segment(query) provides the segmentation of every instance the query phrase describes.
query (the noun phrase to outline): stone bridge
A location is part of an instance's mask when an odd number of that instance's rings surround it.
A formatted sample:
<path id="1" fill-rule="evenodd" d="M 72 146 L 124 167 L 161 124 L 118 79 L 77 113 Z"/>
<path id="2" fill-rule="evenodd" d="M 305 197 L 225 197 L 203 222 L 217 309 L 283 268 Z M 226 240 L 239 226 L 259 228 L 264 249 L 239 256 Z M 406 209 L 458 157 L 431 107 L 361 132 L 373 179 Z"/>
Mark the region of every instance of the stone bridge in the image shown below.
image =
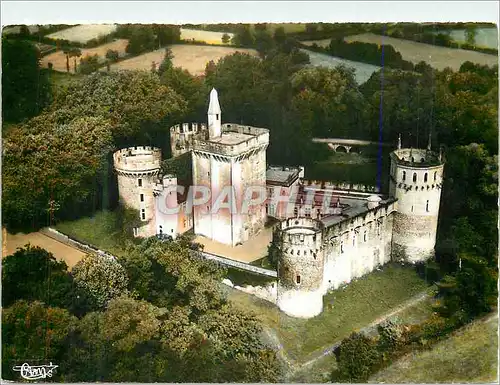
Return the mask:
<path id="1" fill-rule="evenodd" d="M 325 143 L 335 152 L 341 148 L 347 153 L 354 152 L 360 152 L 357 148 L 364 146 L 371 146 L 369 145 L 376 146 L 381 145 L 385 147 L 389 147 L 393 145 L 389 143 L 382 143 L 370 141 L 352 139 L 332 138 L 314 138 L 311 140 L 315 143 Z"/>

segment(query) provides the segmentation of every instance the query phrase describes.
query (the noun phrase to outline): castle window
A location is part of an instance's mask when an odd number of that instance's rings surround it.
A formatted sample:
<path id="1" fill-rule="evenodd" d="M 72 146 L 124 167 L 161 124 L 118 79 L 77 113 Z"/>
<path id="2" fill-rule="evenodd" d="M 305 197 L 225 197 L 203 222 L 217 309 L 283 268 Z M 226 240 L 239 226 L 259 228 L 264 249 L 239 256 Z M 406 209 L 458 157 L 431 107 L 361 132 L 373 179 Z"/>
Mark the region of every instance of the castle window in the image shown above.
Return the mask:
<path id="1" fill-rule="evenodd" d="M 421 163 L 423 163 L 425 162 L 424 158 L 421 158 L 420 162 L 421 160 Z"/>
<path id="2" fill-rule="evenodd" d="M 297 256 L 300 256 L 300 250 L 297 250 Z"/>
<path id="3" fill-rule="evenodd" d="M 429 200 L 427 200 L 426 205 L 426 212 L 429 212 Z"/>
<path id="4" fill-rule="evenodd" d="M 344 245 L 343 240 L 340 244 L 340 252 L 343 253 L 344 253 Z"/>
<path id="5" fill-rule="evenodd" d="M 140 201 L 143 202 L 144 202 L 144 194 L 140 194 Z"/>
<path id="6" fill-rule="evenodd" d="M 424 176 L 424 182 L 427 182 L 428 178 L 428 173 L 425 173 Z"/>
<path id="7" fill-rule="evenodd" d="M 293 255 L 294 255 L 294 251 L 292 248 L 290 254 Z"/>
<path id="8" fill-rule="evenodd" d="M 316 257 L 317 257 L 315 252 L 314 254 L 313 252 L 313 256 L 316 261 Z"/>
<path id="9" fill-rule="evenodd" d="M 138 179 L 138 187 L 142 187 L 142 179 Z"/>
<path id="10" fill-rule="evenodd" d="M 301 279 L 300 275 L 297 275 L 296 278 L 296 283 L 299 284 L 301 283 Z"/>
<path id="11" fill-rule="evenodd" d="M 406 179 L 406 171 L 403 171 L 402 174 L 402 180 L 405 181 Z"/>
<path id="12" fill-rule="evenodd" d="M 438 180 L 437 179 L 437 172 L 434 172 L 434 181 Z"/>
<path id="13" fill-rule="evenodd" d="M 163 230 L 161 224 L 159 227 L 159 234 L 162 235 L 163 234 Z"/>
<path id="14" fill-rule="evenodd" d="M 144 220 L 146 219 L 145 213 L 145 209 L 142 209 L 141 212 L 141 219 Z"/>
<path id="15" fill-rule="evenodd" d="M 355 234 L 353 237 L 353 243 L 352 241 L 353 246 L 355 246 L 356 238 Z"/>
<path id="16" fill-rule="evenodd" d="M 414 161 L 414 157 L 412 157 L 411 160 L 412 164 Z"/>
<path id="17" fill-rule="evenodd" d="M 411 207 L 411 212 L 415 211 L 414 210 L 413 204 Z"/>
<path id="18" fill-rule="evenodd" d="M 297 217 L 298 215 L 298 209 L 296 206 L 294 209 L 294 216 Z"/>
<path id="19" fill-rule="evenodd" d="M 365 243 L 367 240 L 367 233 L 368 232 L 364 231 L 364 234 L 363 239 Z"/>
<path id="20" fill-rule="evenodd" d="M 207 172 L 207 176 L 210 177 L 210 172 Z"/>
<path id="21" fill-rule="evenodd" d="M 216 114 L 216 120 L 219 120 L 219 114 Z"/>
<path id="22" fill-rule="evenodd" d="M 417 173 L 414 173 L 413 176 L 413 182 L 417 182 Z"/>

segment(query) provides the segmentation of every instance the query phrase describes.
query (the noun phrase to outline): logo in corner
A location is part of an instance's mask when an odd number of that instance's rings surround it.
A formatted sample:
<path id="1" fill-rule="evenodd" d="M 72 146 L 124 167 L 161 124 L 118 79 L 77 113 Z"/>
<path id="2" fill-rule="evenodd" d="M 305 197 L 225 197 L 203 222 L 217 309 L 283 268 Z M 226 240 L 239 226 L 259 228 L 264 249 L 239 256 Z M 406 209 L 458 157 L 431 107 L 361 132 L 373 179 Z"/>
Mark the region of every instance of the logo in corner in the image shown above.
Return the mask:
<path id="1" fill-rule="evenodd" d="M 28 363 L 24 363 L 20 366 L 14 366 L 13 369 L 14 371 L 18 371 L 23 379 L 30 380 L 35 380 L 44 379 L 48 377 L 52 377 L 53 372 L 59 365 L 53 365 L 51 361 L 48 365 L 30 366 Z"/>

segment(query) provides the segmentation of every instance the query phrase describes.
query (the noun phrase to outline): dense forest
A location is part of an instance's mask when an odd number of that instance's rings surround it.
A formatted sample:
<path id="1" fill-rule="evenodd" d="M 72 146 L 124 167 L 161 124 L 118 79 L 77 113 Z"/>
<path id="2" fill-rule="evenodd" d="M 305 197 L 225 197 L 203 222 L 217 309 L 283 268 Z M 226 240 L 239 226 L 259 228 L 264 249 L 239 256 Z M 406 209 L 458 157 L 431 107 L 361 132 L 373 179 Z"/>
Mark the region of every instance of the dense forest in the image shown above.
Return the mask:
<path id="1" fill-rule="evenodd" d="M 162 148 L 164 158 L 170 157 L 169 126 L 184 121 L 205 121 L 209 91 L 214 86 L 219 93 L 224 121 L 270 128 L 268 163 L 310 166 L 326 158 L 329 152 L 312 144 L 312 137 L 337 137 L 379 140 L 395 144 L 401 133 L 404 146 L 425 147 L 430 134 L 434 149 L 444 148 L 446 164 L 436 259 L 422 268 L 438 282 L 443 300 L 442 317 L 457 326 L 489 310 L 496 302 L 498 163 L 498 68 L 483 67 L 467 62 L 456 72 L 450 70 L 438 71 L 421 62 L 410 71 L 384 68 L 358 87 L 352 69 L 341 67 L 333 69 L 308 67 L 308 59 L 279 28 L 271 37 L 258 40 L 260 57 L 237 53 L 207 65 L 204 76 L 197 77 L 171 65 L 168 53 L 162 66 L 153 71 L 100 72 L 58 83 L 57 73 L 40 69 L 36 48 L 26 41 L 2 39 L 3 134 L 2 207 L 3 225 L 10 231 L 32 231 L 55 221 L 85 217 L 103 208 L 116 207 L 115 182 L 110 160 L 111 152 L 126 145 L 152 145 Z M 219 292 L 218 284 L 224 272 L 189 255 L 192 246 L 188 238 L 167 244 L 152 239 L 128 246 L 128 256 L 118 261 L 99 261 L 89 257 L 80 262 L 71 274 L 45 250 L 29 247 L 2 261 L 2 317 L 3 371 L 6 376 L 13 361 L 27 357 L 53 358 L 69 369 L 54 381 L 279 382 L 282 369 L 274 351 L 261 342 L 262 327 L 253 315 L 233 308 Z M 346 366 L 335 378 L 345 381 L 363 380 Z M 345 346 L 365 346 L 367 342 L 354 336 Z M 349 348 L 340 355 L 349 362 Z M 238 39 L 248 38 L 242 30 Z"/>

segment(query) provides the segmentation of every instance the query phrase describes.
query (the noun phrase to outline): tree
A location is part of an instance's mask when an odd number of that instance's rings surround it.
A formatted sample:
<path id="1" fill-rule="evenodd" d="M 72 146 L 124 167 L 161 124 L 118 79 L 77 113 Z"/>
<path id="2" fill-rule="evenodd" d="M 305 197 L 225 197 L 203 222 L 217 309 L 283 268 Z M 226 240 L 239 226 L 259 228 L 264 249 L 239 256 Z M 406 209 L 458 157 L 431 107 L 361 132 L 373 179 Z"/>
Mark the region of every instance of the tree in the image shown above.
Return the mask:
<path id="1" fill-rule="evenodd" d="M 181 37 L 180 27 L 177 25 L 163 25 L 153 24 L 152 29 L 156 36 L 156 46 L 160 48 L 160 47 L 164 47 L 168 45 L 177 43 L 180 41 Z"/>
<path id="2" fill-rule="evenodd" d="M 106 53 L 105 58 L 112 62 L 116 62 L 119 58 L 119 53 L 118 51 L 109 49 Z"/>
<path id="3" fill-rule="evenodd" d="M 158 70 L 158 74 L 161 76 L 166 70 L 173 68 L 173 64 L 172 59 L 173 61 L 174 56 L 171 49 L 169 48 L 165 48 L 165 54 L 163 59 L 160 65 Z"/>
<path id="4" fill-rule="evenodd" d="M 255 40 L 252 32 L 249 25 L 239 25 L 237 30 L 232 39 L 232 43 L 237 46 L 248 47 L 252 47 L 254 44 Z"/>
<path id="5" fill-rule="evenodd" d="M 30 42 L 15 39 L 2 38 L 2 115 L 5 122 L 17 123 L 34 116 L 38 114 L 49 104 L 51 97 L 51 90 L 47 72 L 42 71 L 40 67 L 39 57 L 39 53 L 35 46 Z"/>
<path id="6" fill-rule="evenodd" d="M 141 25 L 139 26 L 133 27 L 126 50 L 126 52 L 133 55 L 137 55 L 144 52 L 153 50 L 155 47 L 155 35 L 151 26 Z"/>
<path id="7" fill-rule="evenodd" d="M 352 333 L 349 337 L 343 340 L 336 354 L 338 369 L 332 373 L 332 382 L 366 382 L 368 378 L 379 361 L 379 356 L 377 351 L 375 342 L 368 337 L 361 333 Z"/>
<path id="8" fill-rule="evenodd" d="M 222 36 L 221 40 L 223 44 L 227 44 L 230 43 L 231 39 L 230 35 L 226 33 L 225 32 Z"/>
<path id="9" fill-rule="evenodd" d="M 2 310 L 2 370 L 4 379 L 17 380 L 16 372 L 12 372 L 12 367 L 27 362 L 35 366 L 40 362 L 44 364 L 50 361 L 57 363 L 63 359 L 68 337 L 76 327 L 78 320 L 67 311 L 56 307 L 45 307 L 42 303 L 37 301 L 31 303 L 20 301 L 9 307 Z M 60 377 L 56 371 L 55 378 Z"/>
<path id="10" fill-rule="evenodd" d="M 10 306 L 16 301 L 21 299 L 29 301 L 39 300 L 50 306 L 59 307 L 67 307 L 72 298 L 70 297 L 72 282 L 71 278 L 67 271 L 67 264 L 63 261 L 57 261 L 52 254 L 41 248 L 27 244 L 24 248 L 19 249 L 13 254 L 2 260 L 2 303 L 4 307 Z"/>
<path id="11" fill-rule="evenodd" d="M 82 53 L 81 49 L 77 48 L 71 48 L 68 55 L 69 57 L 73 57 L 74 59 L 74 71 L 76 74 L 77 70 L 76 58 L 81 56 L 82 54 Z"/>
<path id="12" fill-rule="evenodd" d="M 98 70 L 99 66 L 100 66 L 98 54 L 92 56 L 88 55 L 80 59 L 79 71 L 81 74 L 85 74 L 87 75 Z"/>
<path id="13" fill-rule="evenodd" d="M 108 169 L 108 155 L 112 148 L 112 139 L 109 121 L 100 117 L 81 117 L 61 123 L 52 113 L 44 113 L 25 124 L 9 130 L 3 141 L 3 165 L 2 182 L 3 186 L 2 206 L 4 223 L 9 230 L 31 230 L 58 219 L 49 215 L 52 202 L 61 207 L 54 214 L 61 218 L 74 218 L 75 214 L 95 210 L 95 196 L 104 183 L 103 178 Z M 57 112 L 65 115 L 68 111 L 61 109 Z"/>
<path id="14" fill-rule="evenodd" d="M 92 299 L 98 308 L 103 308 L 113 298 L 115 298 L 125 293 L 128 285 L 128 279 L 125 269 L 117 262 L 108 257 L 92 254 L 88 254 L 73 267 L 72 272 L 76 285 Z"/>
<path id="15" fill-rule="evenodd" d="M 473 25 L 468 25 L 465 30 L 465 35 L 467 44 L 473 46 L 475 45 L 475 41 L 477 34 L 477 30 L 475 26 Z"/>

